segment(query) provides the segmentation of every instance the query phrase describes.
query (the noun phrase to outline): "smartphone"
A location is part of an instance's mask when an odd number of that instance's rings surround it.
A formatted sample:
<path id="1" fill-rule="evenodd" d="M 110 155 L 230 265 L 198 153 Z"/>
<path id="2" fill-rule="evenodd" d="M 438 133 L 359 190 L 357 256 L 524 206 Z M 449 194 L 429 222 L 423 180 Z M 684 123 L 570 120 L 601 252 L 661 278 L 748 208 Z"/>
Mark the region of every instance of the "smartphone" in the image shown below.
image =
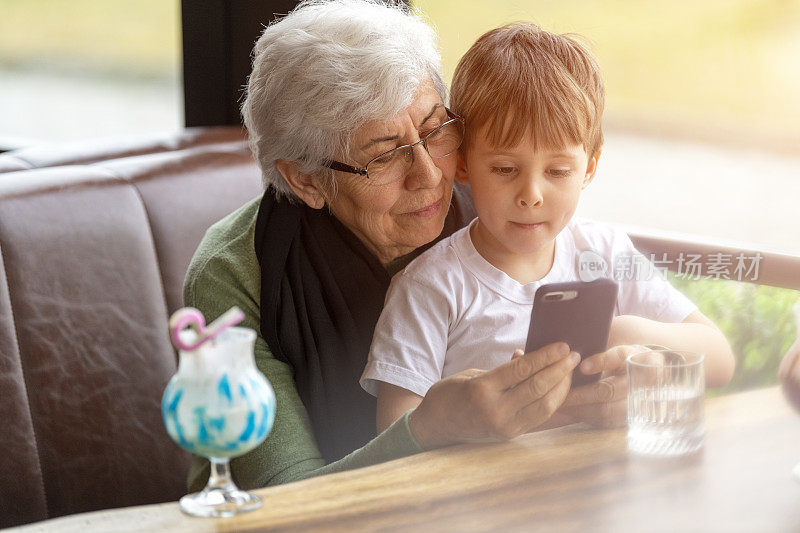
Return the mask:
<path id="1" fill-rule="evenodd" d="M 583 359 L 606 349 L 612 319 L 614 315 L 618 293 L 618 284 L 612 279 L 601 278 L 588 282 L 578 281 L 543 285 L 536 290 L 526 346 L 526 353 L 559 341 L 566 342 L 572 351 L 580 353 Z M 576 367 L 573 374 L 572 388 L 598 380 L 601 374 L 585 375 Z"/>

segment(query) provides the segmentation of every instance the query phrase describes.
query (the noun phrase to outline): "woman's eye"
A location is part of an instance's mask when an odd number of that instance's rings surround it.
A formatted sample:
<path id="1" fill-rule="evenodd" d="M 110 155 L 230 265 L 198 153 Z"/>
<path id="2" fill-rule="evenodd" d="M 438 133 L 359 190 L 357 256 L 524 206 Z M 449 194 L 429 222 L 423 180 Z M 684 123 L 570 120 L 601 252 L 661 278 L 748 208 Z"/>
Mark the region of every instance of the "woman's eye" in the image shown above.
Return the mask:
<path id="1" fill-rule="evenodd" d="M 491 172 L 497 174 L 501 176 L 509 176 L 514 174 L 516 170 L 514 167 L 498 166 L 491 166 Z"/>
<path id="2" fill-rule="evenodd" d="M 570 175 L 571 171 L 570 169 L 550 169 L 547 171 L 550 176 L 558 178 L 567 177 Z"/>
<path id="3" fill-rule="evenodd" d="M 441 137 L 443 132 L 441 128 L 437 128 L 423 134 L 421 132 L 420 137 L 422 138 L 426 138 L 429 142 L 433 140 L 435 140 L 439 137 Z"/>
<path id="4" fill-rule="evenodd" d="M 394 150 L 377 157 L 371 161 L 371 165 L 377 166 L 382 165 L 386 165 L 392 162 L 392 161 L 397 155 L 398 150 Z"/>

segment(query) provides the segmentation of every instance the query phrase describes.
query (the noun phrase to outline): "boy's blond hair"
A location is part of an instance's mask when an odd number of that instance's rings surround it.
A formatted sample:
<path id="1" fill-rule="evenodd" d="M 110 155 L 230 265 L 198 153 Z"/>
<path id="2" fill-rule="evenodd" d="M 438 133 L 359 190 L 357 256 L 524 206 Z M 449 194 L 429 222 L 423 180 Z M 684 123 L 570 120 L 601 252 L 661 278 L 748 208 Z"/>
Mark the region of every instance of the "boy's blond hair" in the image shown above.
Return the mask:
<path id="1" fill-rule="evenodd" d="M 467 147 L 481 128 L 487 127 L 487 138 L 493 146 L 516 146 L 526 135 L 532 135 L 535 148 L 559 149 L 570 144 L 581 144 L 590 156 L 602 148 L 603 139 L 601 121 L 604 104 L 604 86 L 599 66 L 593 54 L 572 36 L 550 33 L 531 23 L 518 22 L 493 29 L 481 36 L 463 56 L 456 68 L 452 84 L 450 102 L 452 110 L 466 120 L 466 138 L 461 148 Z"/>

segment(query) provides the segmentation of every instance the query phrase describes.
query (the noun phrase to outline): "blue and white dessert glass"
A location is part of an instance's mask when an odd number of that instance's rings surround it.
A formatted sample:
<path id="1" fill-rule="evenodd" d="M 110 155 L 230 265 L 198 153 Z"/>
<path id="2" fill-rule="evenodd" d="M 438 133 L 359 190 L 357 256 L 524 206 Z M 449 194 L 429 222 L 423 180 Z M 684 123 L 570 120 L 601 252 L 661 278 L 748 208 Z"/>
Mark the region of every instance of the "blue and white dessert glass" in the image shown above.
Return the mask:
<path id="1" fill-rule="evenodd" d="M 180 349 L 178 370 L 169 382 L 162 399 L 162 415 L 168 434 L 179 446 L 196 455 L 207 457 L 210 462 L 210 474 L 207 486 L 200 492 L 181 497 L 180 506 L 185 513 L 196 516 L 230 516 L 259 508 L 263 502 L 258 496 L 237 488 L 231 477 L 229 463 L 230 458 L 242 455 L 255 448 L 268 436 L 274 420 L 276 402 L 272 387 L 255 365 L 254 356 L 255 331 L 246 328 L 228 327 L 199 342 L 205 324 L 200 324 L 201 334 L 190 329 L 172 332 L 179 337 L 177 345 L 195 349 Z"/>

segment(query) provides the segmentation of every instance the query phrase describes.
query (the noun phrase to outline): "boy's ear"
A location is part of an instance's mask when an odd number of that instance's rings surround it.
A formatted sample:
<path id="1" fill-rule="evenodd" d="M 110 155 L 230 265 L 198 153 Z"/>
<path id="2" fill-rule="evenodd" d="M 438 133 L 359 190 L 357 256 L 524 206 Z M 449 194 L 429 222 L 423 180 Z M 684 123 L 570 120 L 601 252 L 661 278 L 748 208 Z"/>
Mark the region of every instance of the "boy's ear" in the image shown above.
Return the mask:
<path id="1" fill-rule="evenodd" d="M 316 209 L 321 209 L 325 204 L 325 194 L 320 190 L 318 182 L 312 175 L 301 172 L 297 162 L 281 159 L 277 159 L 275 162 L 276 169 L 279 171 L 296 195 L 310 207 Z"/>
<path id="2" fill-rule="evenodd" d="M 602 152 L 601 150 L 597 150 L 589 159 L 584 179 L 581 188 L 582 190 L 586 188 L 593 179 L 596 173 L 598 161 Z"/>
<path id="3" fill-rule="evenodd" d="M 455 177 L 458 182 L 465 185 L 469 184 L 468 179 L 468 175 L 464 158 L 460 150 L 457 153 L 457 162 L 456 173 Z"/>

